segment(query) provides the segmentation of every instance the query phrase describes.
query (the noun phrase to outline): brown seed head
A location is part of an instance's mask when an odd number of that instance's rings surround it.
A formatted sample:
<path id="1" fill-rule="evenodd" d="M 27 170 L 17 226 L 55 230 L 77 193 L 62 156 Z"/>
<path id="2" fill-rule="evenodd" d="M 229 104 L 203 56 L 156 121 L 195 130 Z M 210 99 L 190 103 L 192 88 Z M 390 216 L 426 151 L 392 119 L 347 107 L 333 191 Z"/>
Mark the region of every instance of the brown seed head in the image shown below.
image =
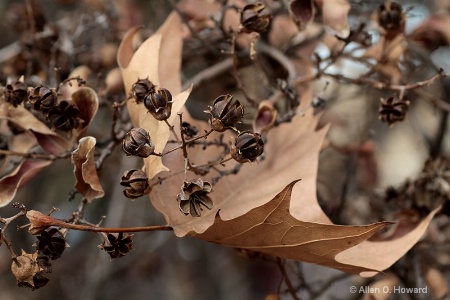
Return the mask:
<path id="1" fill-rule="evenodd" d="M 66 242 L 65 238 L 62 234 L 58 229 L 53 227 L 54 228 L 49 228 L 45 230 L 39 235 L 37 237 L 38 240 L 36 245 L 38 253 L 44 255 L 48 257 L 53 260 L 57 259 L 61 256 L 64 251 L 66 247 Z"/>
<path id="2" fill-rule="evenodd" d="M 248 131 L 244 131 L 239 134 L 235 139 L 230 151 L 232 158 L 241 163 L 252 162 L 263 153 L 264 149 L 264 143 L 259 133 L 255 133 Z"/>
<path id="3" fill-rule="evenodd" d="M 132 95 L 138 104 L 144 101 L 144 99 L 148 93 L 155 92 L 155 86 L 152 82 L 147 79 L 138 79 L 138 81 L 132 85 L 131 92 Z"/>
<path id="4" fill-rule="evenodd" d="M 27 253 L 22 249 L 22 254 L 13 261 L 11 266 L 11 270 L 17 281 L 17 284 L 22 287 L 28 287 L 34 290 L 45 285 L 48 281 L 48 279 L 41 275 L 43 270 L 39 265 L 37 260 L 38 256 L 38 252 L 32 253 Z"/>
<path id="5" fill-rule="evenodd" d="M 216 131 L 221 132 L 234 127 L 235 125 L 241 121 L 244 115 L 244 108 L 237 99 L 233 99 L 232 95 L 226 94 L 228 95 L 221 95 L 215 99 L 212 106 L 209 106 L 209 110 L 205 111 L 210 114 L 209 123 L 212 129 Z"/>
<path id="6" fill-rule="evenodd" d="M 186 215 L 190 214 L 194 217 L 200 217 L 204 206 L 205 207 L 210 210 L 213 206 L 213 202 L 207 194 L 212 191 L 212 186 L 209 182 L 205 182 L 200 178 L 194 181 L 185 181 L 182 186 L 181 191 L 177 196 L 177 200 L 179 203 L 179 207 L 181 211 Z"/>
<path id="7" fill-rule="evenodd" d="M 150 137 L 148 132 L 142 128 L 132 128 L 126 135 L 124 139 L 123 138 L 122 148 L 126 155 L 131 156 L 137 156 L 145 158 L 149 156 L 154 153 L 155 147 Z"/>
<path id="8" fill-rule="evenodd" d="M 54 128 L 64 131 L 69 131 L 80 126 L 83 122 L 81 118 L 79 117 L 80 113 L 79 109 L 73 105 L 66 101 L 62 101 L 57 105 L 53 106 L 48 112 L 48 116 Z"/>
<path id="9" fill-rule="evenodd" d="M 27 87 L 25 83 L 21 81 L 17 81 L 6 85 L 4 92 L 5 100 L 11 104 L 15 107 L 19 105 L 26 99 L 27 95 Z"/>
<path id="10" fill-rule="evenodd" d="M 406 20 L 405 13 L 402 7 L 399 3 L 391 1 L 387 1 L 386 3 L 380 5 L 377 12 L 377 20 L 380 26 L 385 29 L 388 35 L 394 37 L 399 33 L 404 31 L 405 21 Z"/>
<path id="11" fill-rule="evenodd" d="M 136 169 L 132 169 L 125 172 L 121 179 L 120 185 L 127 187 L 124 191 L 124 195 L 128 198 L 134 199 L 140 197 L 149 192 L 150 185 L 149 184 L 147 175 L 142 170 Z"/>
<path id="12" fill-rule="evenodd" d="M 162 88 L 157 88 L 154 92 L 150 92 L 145 96 L 144 101 L 144 105 L 150 113 L 156 119 L 160 121 L 166 120 L 170 117 L 171 113 L 172 105 L 173 102 L 171 93 L 166 89 Z"/>
<path id="13" fill-rule="evenodd" d="M 29 95 L 29 101 L 34 109 L 40 111 L 45 115 L 48 115 L 50 109 L 54 107 L 57 101 L 57 96 L 55 91 L 47 87 L 43 86 L 39 86 L 35 88 L 32 91 Z"/>
<path id="14" fill-rule="evenodd" d="M 133 250 L 132 245 L 133 241 L 132 240 L 133 235 L 125 233 L 109 233 L 103 236 L 103 243 L 97 247 L 107 252 L 110 256 L 111 260 L 125 256 L 128 253 Z"/>
<path id="15" fill-rule="evenodd" d="M 240 19 L 240 30 L 246 33 L 254 32 L 261 33 L 265 31 L 268 27 L 272 18 L 271 15 L 262 15 L 261 12 L 265 9 L 265 5 L 259 2 L 247 5 L 241 10 Z"/>
<path id="16" fill-rule="evenodd" d="M 391 96 L 387 99 L 381 98 L 380 100 L 379 117 L 383 122 L 388 123 L 391 127 L 395 123 L 404 120 L 409 106 L 410 102 L 406 100 Z"/>

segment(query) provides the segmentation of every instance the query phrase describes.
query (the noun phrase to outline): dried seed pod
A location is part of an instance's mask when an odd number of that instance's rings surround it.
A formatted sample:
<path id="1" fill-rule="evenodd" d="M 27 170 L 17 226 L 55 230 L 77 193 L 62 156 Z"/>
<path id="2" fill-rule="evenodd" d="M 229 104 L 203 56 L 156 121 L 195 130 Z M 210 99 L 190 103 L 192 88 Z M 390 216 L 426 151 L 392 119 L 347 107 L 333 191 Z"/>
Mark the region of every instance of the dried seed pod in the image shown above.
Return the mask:
<path id="1" fill-rule="evenodd" d="M 59 104 L 52 107 L 48 113 L 48 117 L 50 120 L 54 128 L 64 131 L 69 131 L 80 126 L 83 120 L 79 117 L 80 113 L 79 109 L 73 105 L 68 103 L 67 101 L 61 101 Z"/>
<path id="2" fill-rule="evenodd" d="M 132 85 L 131 92 L 132 96 L 133 96 L 137 103 L 139 103 L 143 102 L 148 93 L 156 92 L 155 91 L 155 85 L 150 81 L 148 79 L 138 79 L 138 81 Z"/>
<path id="3" fill-rule="evenodd" d="M 180 192 L 177 196 L 177 200 L 179 203 L 179 207 L 181 211 L 186 215 L 190 214 L 194 217 L 200 217 L 204 206 L 205 207 L 210 210 L 213 206 L 213 202 L 207 194 L 212 191 L 212 186 L 209 182 L 205 182 L 200 178 L 194 181 L 184 182 Z"/>
<path id="4" fill-rule="evenodd" d="M 133 250 L 132 245 L 133 241 L 132 240 L 133 235 L 125 233 L 109 233 L 107 234 L 103 234 L 103 243 L 97 247 L 107 252 L 110 256 L 111 260 L 125 256 L 128 253 Z"/>
<path id="5" fill-rule="evenodd" d="M 47 87 L 43 86 L 39 86 L 35 88 L 34 88 L 30 94 L 29 95 L 29 101 L 35 110 L 41 111 L 44 115 L 48 115 L 49 111 L 54 107 L 57 102 L 57 96 L 55 91 Z"/>
<path id="6" fill-rule="evenodd" d="M 61 256 L 64 251 L 66 247 L 66 242 L 65 238 L 60 231 L 56 228 L 49 228 L 39 234 L 37 237 L 38 240 L 36 245 L 38 253 L 47 256 L 53 260 L 57 259 Z"/>
<path id="7" fill-rule="evenodd" d="M 160 121 L 166 120 L 170 117 L 171 113 L 172 105 L 173 102 L 171 93 L 166 89 L 162 88 L 159 88 L 154 91 L 147 94 L 144 99 L 144 105 L 150 113 L 156 119 Z"/>
<path id="8" fill-rule="evenodd" d="M 5 100 L 9 103 L 16 107 L 19 105 L 26 99 L 27 95 L 27 87 L 25 83 L 21 81 L 17 81 L 6 85 L 4 92 Z"/>
<path id="9" fill-rule="evenodd" d="M 246 5 L 241 11 L 240 16 L 240 29 L 242 32 L 249 33 L 254 32 L 261 33 L 265 31 L 268 27 L 271 19 L 271 15 L 261 15 L 261 12 L 265 9 L 265 5 L 263 3 L 257 2 L 258 3 Z"/>
<path id="10" fill-rule="evenodd" d="M 404 120 L 409 106 L 410 102 L 406 100 L 391 96 L 387 99 L 381 98 L 380 100 L 379 117 L 382 121 L 388 123 L 391 127 L 395 123 Z"/>
<path id="11" fill-rule="evenodd" d="M 380 5 L 377 12 L 377 20 L 380 26 L 385 29 L 390 39 L 394 37 L 399 33 L 404 31 L 405 24 L 406 18 L 405 13 L 402 7 L 399 3 L 391 1 L 386 1 L 386 3 Z"/>
<path id="12" fill-rule="evenodd" d="M 142 128 L 132 128 L 126 135 L 124 139 L 123 138 L 122 148 L 126 155 L 131 156 L 137 156 L 145 158 L 149 156 L 154 153 L 155 146 L 151 140 L 150 136 L 148 132 Z"/>
<path id="13" fill-rule="evenodd" d="M 50 280 L 42 275 L 43 268 L 40 267 L 37 260 L 38 256 L 38 252 L 32 253 L 26 253 L 23 249 L 21 255 L 17 257 L 12 263 L 11 268 L 12 273 L 16 277 L 17 283 L 20 287 L 28 287 L 33 290 L 42 287 Z"/>
<path id="14" fill-rule="evenodd" d="M 149 192 L 149 184 L 147 175 L 142 170 L 136 169 L 132 169 L 126 171 L 122 177 L 120 184 L 123 186 L 128 187 L 124 191 L 124 195 L 128 198 L 134 199 L 140 197 Z"/>
<path id="15" fill-rule="evenodd" d="M 209 110 L 205 111 L 210 114 L 209 123 L 212 129 L 216 131 L 221 132 L 234 127 L 235 125 L 241 121 L 244 115 L 244 108 L 237 99 L 233 99 L 232 95 L 226 94 L 228 95 L 221 95 L 215 99 L 212 106 L 209 106 Z"/>
<path id="16" fill-rule="evenodd" d="M 264 143 L 259 133 L 255 133 L 248 131 L 241 132 L 235 139 L 234 143 L 231 147 L 230 152 L 232 158 L 241 163 L 252 162 L 263 153 L 264 149 Z"/>

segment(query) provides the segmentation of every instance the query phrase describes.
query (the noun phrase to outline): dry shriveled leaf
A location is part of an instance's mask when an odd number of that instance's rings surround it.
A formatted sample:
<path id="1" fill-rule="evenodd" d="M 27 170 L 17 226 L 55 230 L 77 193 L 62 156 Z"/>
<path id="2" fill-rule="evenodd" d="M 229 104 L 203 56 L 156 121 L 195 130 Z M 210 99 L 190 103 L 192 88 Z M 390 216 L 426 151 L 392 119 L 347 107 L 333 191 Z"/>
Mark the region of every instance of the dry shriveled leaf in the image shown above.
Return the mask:
<path id="1" fill-rule="evenodd" d="M 5 103 L 0 105 L 3 106 L 0 110 L 0 120 L 8 120 L 22 128 L 31 132 L 35 137 L 39 145 L 46 151 L 53 154 L 58 154 L 67 150 L 69 146 L 69 142 L 50 129 L 43 123 L 39 120 L 29 111 L 22 106 L 14 107 Z"/>
<path id="2" fill-rule="evenodd" d="M 99 180 L 96 169 L 94 155 L 96 140 L 94 137 L 88 136 L 80 139 L 78 147 L 72 154 L 72 161 L 74 165 L 74 173 L 76 180 L 75 188 L 90 202 L 94 199 L 104 197 L 104 191 Z"/>
<path id="3" fill-rule="evenodd" d="M 181 63 L 182 39 L 182 23 L 180 18 L 176 13 L 172 13 L 158 31 L 142 43 L 138 49 L 134 52 L 133 45 L 133 38 L 137 33 L 139 28 L 133 28 L 127 33 L 119 47 L 117 58 L 119 67 L 121 68 L 122 75 L 126 92 L 130 91 L 133 84 L 139 79 L 148 78 L 153 84 L 158 85 L 169 90 L 173 96 L 172 116 L 168 119 L 169 124 L 173 124 L 178 118 L 177 114 L 183 107 L 191 91 L 192 87 L 185 91 L 181 92 L 181 83 L 179 78 Z M 133 100 L 129 100 L 127 104 L 131 119 L 134 127 L 141 127 L 148 131 L 156 146 L 155 152 L 162 152 L 170 136 L 170 132 L 169 128 L 166 124 L 155 119 L 149 114 L 142 103 L 138 104 Z M 162 171 L 168 170 L 162 163 L 161 157 L 151 156 L 144 159 L 146 175 L 151 178 Z"/>
<path id="4" fill-rule="evenodd" d="M 79 109 L 80 113 L 79 117 L 83 120 L 82 127 L 74 129 L 73 135 L 78 139 L 84 135 L 90 123 L 95 116 L 98 110 L 99 103 L 97 94 L 92 88 L 88 87 L 81 87 L 74 92 L 71 96 L 73 104 Z"/>
<path id="5" fill-rule="evenodd" d="M 24 185 L 40 171 L 52 163 L 52 161 L 48 160 L 23 160 L 17 168 L 10 174 L 1 178 L 0 181 L 0 207 L 3 207 L 7 205 L 13 200 L 15 195 L 19 188 Z"/>

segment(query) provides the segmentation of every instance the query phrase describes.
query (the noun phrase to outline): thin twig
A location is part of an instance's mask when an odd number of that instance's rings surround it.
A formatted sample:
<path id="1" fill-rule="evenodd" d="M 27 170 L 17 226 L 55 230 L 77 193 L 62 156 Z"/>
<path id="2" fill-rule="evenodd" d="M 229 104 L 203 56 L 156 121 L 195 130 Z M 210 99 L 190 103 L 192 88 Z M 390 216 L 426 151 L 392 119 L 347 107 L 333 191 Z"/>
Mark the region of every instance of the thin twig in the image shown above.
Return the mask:
<path id="1" fill-rule="evenodd" d="M 285 260 L 278 257 L 277 260 L 277 265 L 281 273 L 288 288 L 289 292 L 295 300 L 300 300 L 298 297 L 296 292 L 290 280 L 285 268 L 284 264 Z"/>

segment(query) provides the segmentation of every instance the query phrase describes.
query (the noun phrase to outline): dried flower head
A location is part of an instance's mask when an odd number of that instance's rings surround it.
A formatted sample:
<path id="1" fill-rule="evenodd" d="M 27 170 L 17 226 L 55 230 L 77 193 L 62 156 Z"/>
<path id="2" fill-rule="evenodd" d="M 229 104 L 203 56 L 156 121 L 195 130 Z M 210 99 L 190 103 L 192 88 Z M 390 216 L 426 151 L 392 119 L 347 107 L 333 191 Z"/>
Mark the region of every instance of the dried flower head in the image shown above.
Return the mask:
<path id="1" fill-rule="evenodd" d="M 255 133 L 248 131 L 243 131 L 234 139 L 234 143 L 231 148 L 230 151 L 232 158 L 241 163 L 252 162 L 264 152 L 264 143 L 259 133 Z"/>
<path id="2" fill-rule="evenodd" d="M 215 99 L 212 106 L 209 106 L 209 110 L 205 111 L 210 114 L 209 123 L 212 129 L 216 131 L 221 132 L 234 127 L 235 125 L 241 121 L 244 115 L 244 108 L 237 99 L 233 99 L 232 95 L 226 94 L 228 95 L 221 95 Z"/>
<path id="3" fill-rule="evenodd" d="M 150 185 L 149 184 L 147 175 L 142 170 L 136 169 L 132 169 L 126 171 L 122 177 L 120 184 L 123 186 L 128 187 L 124 191 L 124 195 L 128 198 L 134 199 L 140 197 L 149 192 Z"/>
<path id="4" fill-rule="evenodd" d="M 133 250 L 132 245 L 133 241 L 132 240 L 133 235 L 125 233 L 109 233 L 107 234 L 102 234 L 103 238 L 103 243 L 98 246 L 101 249 L 107 252 L 110 256 L 111 260 L 125 256 L 128 253 Z"/>
<path id="5" fill-rule="evenodd" d="M 35 88 L 34 88 L 30 94 L 29 97 L 29 101 L 34 109 L 38 111 L 41 111 L 44 115 L 48 115 L 49 111 L 54 107 L 57 102 L 57 96 L 55 91 L 47 87 L 43 86 L 39 86 Z"/>
<path id="6" fill-rule="evenodd" d="M 48 117 L 50 120 L 54 128 L 64 131 L 69 131 L 80 126 L 83 121 L 79 116 L 80 112 L 78 108 L 66 101 L 62 101 L 57 105 L 53 106 L 48 113 Z"/>
<path id="7" fill-rule="evenodd" d="M 241 11 L 240 16 L 240 30 L 246 33 L 254 32 L 261 33 L 265 31 L 268 27 L 270 23 L 271 19 L 271 15 L 267 14 L 262 16 L 261 12 L 265 9 L 265 5 L 260 2 L 256 2 L 258 3 L 246 5 Z"/>
<path id="8" fill-rule="evenodd" d="M 205 207 L 210 210 L 213 206 L 213 202 L 207 194 L 212 191 L 212 186 L 209 182 L 205 182 L 200 178 L 194 181 L 185 181 L 182 186 L 181 191 L 177 196 L 177 200 L 179 203 L 179 207 L 181 211 L 186 215 L 190 214 L 194 217 L 200 217 L 204 206 Z"/>
<path id="9" fill-rule="evenodd" d="M 133 97 L 136 101 L 138 103 L 142 103 L 147 95 L 147 94 L 151 92 L 155 92 L 155 85 L 150 81 L 148 79 L 138 79 L 138 81 L 132 85 L 131 92 L 131 93 Z"/>
<path id="10" fill-rule="evenodd" d="M 391 96 L 387 99 L 381 98 L 380 100 L 379 117 L 382 121 L 388 123 L 391 127 L 395 123 L 404 120 L 410 103 L 406 100 Z"/>
<path id="11" fill-rule="evenodd" d="M 27 87 L 25 83 L 21 81 L 17 81 L 6 85 L 4 92 L 5 100 L 9 103 L 16 107 L 19 105 L 26 99 L 27 95 Z"/>
<path id="12" fill-rule="evenodd" d="M 61 256 L 64 251 L 66 247 L 66 241 L 63 235 L 58 229 L 53 227 L 54 228 L 49 228 L 40 233 L 37 237 L 38 241 L 37 241 L 36 245 L 38 253 L 46 256 L 53 260 L 57 259 Z"/>
<path id="13" fill-rule="evenodd" d="M 21 255 L 17 257 L 13 261 L 11 266 L 11 270 L 17 281 L 17 284 L 22 287 L 28 287 L 33 290 L 42 287 L 50 280 L 42 275 L 44 269 L 40 267 L 37 260 L 38 256 L 38 252 L 32 253 L 26 253 L 23 249 Z"/>
<path id="14" fill-rule="evenodd" d="M 144 105 L 152 116 L 156 119 L 160 121 L 166 120 L 170 117 L 171 113 L 172 105 L 173 102 L 171 93 L 166 89 L 162 88 L 156 88 L 155 90 L 148 93 L 144 98 Z"/>
<path id="15" fill-rule="evenodd" d="M 145 158 L 149 156 L 154 153 L 155 146 L 151 140 L 150 136 L 148 132 L 142 128 L 132 128 L 126 135 L 124 139 L 123 138 L 122 148 L 126 155 L 131 156 L 137 156 Z"/>

